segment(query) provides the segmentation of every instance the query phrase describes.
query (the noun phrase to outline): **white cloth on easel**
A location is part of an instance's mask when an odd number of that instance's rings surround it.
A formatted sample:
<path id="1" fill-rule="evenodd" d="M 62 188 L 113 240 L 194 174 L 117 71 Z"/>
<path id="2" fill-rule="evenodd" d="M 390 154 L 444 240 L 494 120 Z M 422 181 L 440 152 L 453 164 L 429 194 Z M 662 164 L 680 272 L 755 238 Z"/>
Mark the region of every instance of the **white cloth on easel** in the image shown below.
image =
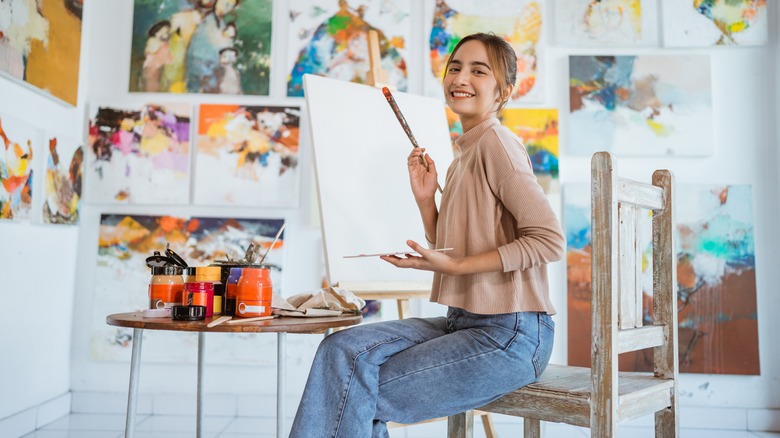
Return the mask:
<path id="1" fill-rule="evenodd" d="M 362 308 L 366 302 L 347 289 L 328 287 L 312 292 L 307 292 L 291 296 L 286 299 L 275 293 L 272 302 L 273 314 L 285 316 L 310 317 L 337 316 L 344 314 L 360 314 Z"/>

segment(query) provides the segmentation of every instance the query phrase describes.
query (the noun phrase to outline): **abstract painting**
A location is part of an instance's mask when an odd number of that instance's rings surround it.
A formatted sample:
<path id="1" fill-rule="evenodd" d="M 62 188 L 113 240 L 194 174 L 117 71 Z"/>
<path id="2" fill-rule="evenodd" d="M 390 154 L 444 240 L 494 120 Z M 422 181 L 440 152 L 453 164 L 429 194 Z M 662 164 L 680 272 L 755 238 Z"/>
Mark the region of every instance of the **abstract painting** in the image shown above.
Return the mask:
<path id="1" fill-rule="evenodd" d="M 759 375 L 759 361 L 755 263 L 755 246 L 751 187 L 747 185 L 716 186 L 678 185 L 675 198 L 678 298 L 678 324 L 680 371 L 690 373 Z M 568 314 L 568 361 L 570 365 L 588 366 L 590 362 L 590 311 L 591 305 L 590 226 L 589 185 L 567 185 L 565 192 L 565 226 L 567 238 Z M 650 257 L 649 215 L 644 236 L 643 282 L 646 325 L 652 323 L 652 267 Z M 641 351 L 620 355 L 621 370 L 647 371 L 652 369 L 652 350 Z"/>
<path id="2" fill-rule="evenodd" d="M 207 93 L 269 95 L 272 22 L 272 0 L 216 0 L 187 2 L 179 0 L 135 0 L 134 9 L 130 80 L 129 91 L 177 93 Z"/>
<path id="3" fill-rule="evenodd" d="M 72 105 L 77 104 L 81 40 L 83 0 L 8 0 L 0 2 L 0 72 L 29 84 L 55 97 Z"/>
<path id="4" fill-rule="evenodd" d="M 411 0 L 289 0 L 289 13 L 287 97 L 303 97 L 303 74 L 312 74 L 359 83 L 367 83 L 367 74 L 369 70 L 368 31 L 375 30 L 378 34 L 381 69 L 387 75 L 386 82 L 401 91 L 407 91 L 408 75 L 407 69 L 408 57 L 407 49 L 411 34 Z"/>
<path id="5" fill-rule="evenodd" d="M 704 156 L 713 154 L 714 143 L 711 92 L 710 58 L 706 55 L 645 55 L 641 56 L 569 56 L 570 92 L 570 152 L 574 155 L 589 156 L 600 150 L 607 150 L 619 155 L 646 156 L 670 155 L 687 156 Z"/>
<path id="6" fill-rule="evenodd" d="M 542 101 L 543 93 L 540 81 L 539 43 L 542 36 L 543 16 L 543 5 L 542 1 L 526 0 L 500 0 L 488 2 L 474 2 L 466 0 L 436 0 L 435 5 L 426 1 L 426 20 L 430 20 L 429 55 L 425 61 L 430 63 L 430 69 L 426 75 L 426 93 L 432 96 L 442 96 L 441 84 L 446 63 L 456 44 L 466 35 L 477 32 L 492 32 L 501 36 L 512 45 L 517 55 L 517 78 L 512 97 L 512 101 Z"/>
<path id="7" fill-rule="evenodd" d="M 194 202 L 198 204 L 279 207 L 297 206 L 300 175 L 299 156 L 299 141 L 300 107 L 271 107 L 227 105 L 200 105 L 195 163 Z"/>
<path id="8" fill-rule="evenodd" d="M 559 153 L 558 130 L 558 109 L 530 109 L 508 108 L 502 111 L 499 116 L 501 123 L 518 136 L 525 147 L 531 161 L 537 180 L 547 194 L 560 192 L 558 168 Z"/>
<path id="9" fill-rule="evenodd" d="M 284 223 L 283 219 L 252 219 L 158 216 L 103 214 L 100 219 L 91 328 L 91 358 L 98 360 L 127 361 L 131 352 L 132 330 L 105 325 L 105 317 L 109 314 L 135 311 L 149 307 L 148 286 L 151 276 L 144 260 L 156 251 L 164 251 L 167 244 L 191 266 L 205 266 L 215 261 L 242 257 L 251 243 L 258 244 L 264 253 L 268 250 L 275 236 Z M 144 361 L 177 363 L 194 361 L 193 353 L 198 338 L 192 334 L 156 331 L 145 331 L 144 338 L 154 340 L 144 344 Z M 256 363 L 260 358 L 255 348 L 248 348 L 250 342 L 263 342 L 262 337 L 227 334 L 208 340 L 208 349 L 219 354 L 207 354 L 208 362 L 229 364 Z M 275 290 L 280 290 L 285 232 L 269 251 L 265 261 L 271 268 L 271 279 Z"/>
<path id="10" fill-rule="evenodd" d="M 736 45 L 745 46 L 766 44 L 768 40 L 768 17 L 767 0 L 663 0 L 663 29 L 664 45 L 670 47 L 697 47 L 717 45 Z"/>
<path id="11" fill-rule="evenodd" d="M 3 149 L 0 158 L 0 220 L 28 221 L 31 216 L 33 190 L 33 173 L 38 171 L 34 165 L 34 154 L 40 153 L 41 132 L 33 127 L 27 124 L 7 116 L 0 115 L 0 138 L 3 142 Z"/>
<path id="12" fill-rule="evenodd" d="M 42 192 L 35 204 L 34 218 L 46 224 L 77 224 L 79 220 L 79 215 L 82 197 L 82 188 L 84 160 L 84 149 L 80 142 L 63 136 L 47 132 L 45 137 L 48 148 L 40 152 L 45 155 L 45 168 L 41 169 L 42 177 L 41 181 Z"/>
<path id="13" fill-rule="evenodd" d="M 657 0 L 568 0 L 555 2 L 556 12 L 556 40 L 559 45 L 568 46 L 639 46 L 658 45 L 658 35 Z"/>
<path id="14" fill-rule="evenodd" d="M 87 199 L 94 203 L 173 204 L 185 204 L 189 202 L 190 120 L 191 107 L 186 104 L 164 105 L 151 104 L 136 108 L 124 108 L 98 107 L 90 122 L 87 174 Z"/>

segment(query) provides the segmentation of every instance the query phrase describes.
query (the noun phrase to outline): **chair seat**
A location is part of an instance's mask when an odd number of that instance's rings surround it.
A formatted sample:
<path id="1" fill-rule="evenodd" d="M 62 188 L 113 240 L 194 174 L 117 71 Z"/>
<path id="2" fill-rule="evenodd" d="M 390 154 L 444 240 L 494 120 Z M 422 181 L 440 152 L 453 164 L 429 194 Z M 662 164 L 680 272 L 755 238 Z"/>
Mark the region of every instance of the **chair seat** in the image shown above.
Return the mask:
<path id="1" fill-rule="evenodd" d="M 560 422 L 590 428 L 591 370 L 588 368 L 567 366 L 550 364 L 536 382 L 512 392 L 480 408 L 481 411 L 536 419 L 543 421 Z M 618 401 L 618 422 L 634 418 L 657 411 L 670 405 L 674 383 L 673 379 L 655 377 L 651 373 L 619 372 Z"/>

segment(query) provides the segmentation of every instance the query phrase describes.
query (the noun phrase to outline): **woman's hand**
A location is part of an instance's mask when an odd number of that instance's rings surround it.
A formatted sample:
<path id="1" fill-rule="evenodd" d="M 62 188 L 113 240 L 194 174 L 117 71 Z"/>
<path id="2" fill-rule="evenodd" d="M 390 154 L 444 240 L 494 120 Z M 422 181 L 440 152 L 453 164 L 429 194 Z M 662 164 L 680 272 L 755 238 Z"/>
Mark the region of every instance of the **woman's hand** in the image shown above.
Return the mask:
<path id="1" fill-rule="evenodd" d="M 413 250 L 404 257 L 392 255 L 380 256 L 381 259 L 399 268 L 408 268 L 422 270 L 432 271 L 450 275 L 458 275 L 459 259 L 454 258 L 447 255 L 440 251 L 429 250 L 411 240 L 409 240 L 405 243 Z M 412 255 L 411 252 L 415 252 L 421 254 L 418 256 Z"/>
<path id="2" fill-rule="evenodd" d="M 407 162 L 409 173 L 411 186 L 416 202 L 419 204 L 433 201 L 437 187 L 437 173 L 434 161 L 429 156 L 424 154 L 425 148 L 414 148 L 408 157 Z M 427 169 L 423 162 L 427 163 Z"/>

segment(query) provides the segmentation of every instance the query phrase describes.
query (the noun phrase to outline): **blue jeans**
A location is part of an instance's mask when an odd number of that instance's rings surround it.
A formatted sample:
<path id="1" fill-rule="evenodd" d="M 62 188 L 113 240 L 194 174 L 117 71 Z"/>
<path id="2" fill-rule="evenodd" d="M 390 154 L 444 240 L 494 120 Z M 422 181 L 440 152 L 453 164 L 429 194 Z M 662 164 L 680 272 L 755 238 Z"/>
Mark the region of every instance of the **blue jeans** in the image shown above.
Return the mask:
<path id="1" fill-rule="evenodd" d="M 325 338 L 318 348 L 291 431 L 290 438 L 375 438 L 388 437 L 386 422 L 411 423 L 433 418 L 452 415 L 485 405 L 505 394 L 535 381 L 547 365 L 552 351 L 554 324 L 550 316 L 544 313 L 528 312 L 494 315 L 480 315 L 450 307 L 446 317 L 421 319 L 415 318 L 361 325 L 337 332 Z"/>

